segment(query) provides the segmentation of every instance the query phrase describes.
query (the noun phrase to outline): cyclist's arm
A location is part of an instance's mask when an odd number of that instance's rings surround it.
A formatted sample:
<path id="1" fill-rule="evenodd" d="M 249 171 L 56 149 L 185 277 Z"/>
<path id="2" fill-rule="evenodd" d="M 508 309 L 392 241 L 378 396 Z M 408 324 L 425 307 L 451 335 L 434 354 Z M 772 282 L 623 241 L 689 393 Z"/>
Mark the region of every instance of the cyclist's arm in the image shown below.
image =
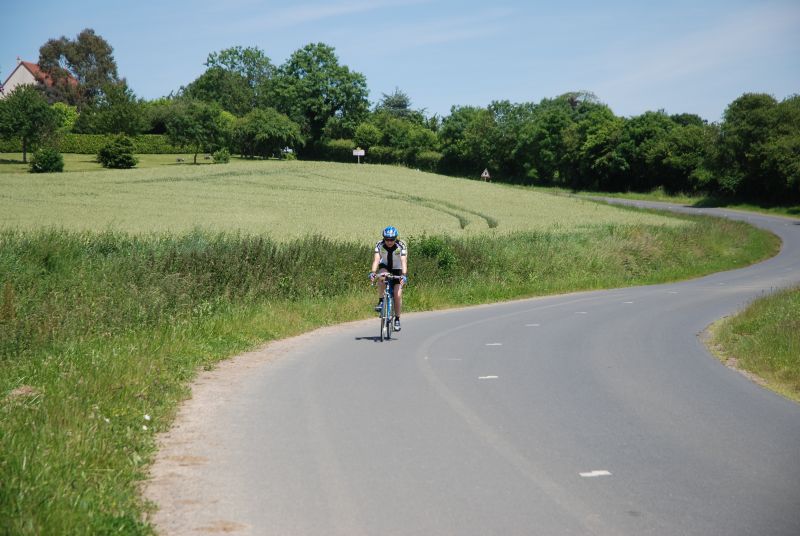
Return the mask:
<path id="1" fill-rule="evenodd" d="M 380 254 L 376 252 L 374 255 L 371 270 L 369 271 L 373 272 L 376 272 L 379 266 L 381 258 Z"/>
<path id="2" fill-rule="evenodd" d="M 401 263 L 402 275 L 403 275 L 407 276 L 408 272 L 407 265 L 407 255 L 403 255 L 401 258 Z"/>

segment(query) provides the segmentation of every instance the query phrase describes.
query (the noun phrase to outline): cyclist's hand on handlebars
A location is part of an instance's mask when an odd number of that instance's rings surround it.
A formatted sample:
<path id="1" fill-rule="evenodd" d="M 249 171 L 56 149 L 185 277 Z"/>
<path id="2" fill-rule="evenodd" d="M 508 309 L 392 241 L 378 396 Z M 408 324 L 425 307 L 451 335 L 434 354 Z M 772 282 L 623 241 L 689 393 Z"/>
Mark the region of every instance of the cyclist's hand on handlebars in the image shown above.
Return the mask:
<path id="1" fill-rule="evenodd" d="M 374 281 L 376 277 L 376 273 L 374 272 L 370 272 L 369 274 L 369 278 L 371 282 L 375 282 Z"/>
<path id="2" fill-rule="evenodd" d="M 408 279 L 409 278 L 405 275 L 403 275 L 402 278 L 402 284 L 405 285 L 407 283 Z"/>

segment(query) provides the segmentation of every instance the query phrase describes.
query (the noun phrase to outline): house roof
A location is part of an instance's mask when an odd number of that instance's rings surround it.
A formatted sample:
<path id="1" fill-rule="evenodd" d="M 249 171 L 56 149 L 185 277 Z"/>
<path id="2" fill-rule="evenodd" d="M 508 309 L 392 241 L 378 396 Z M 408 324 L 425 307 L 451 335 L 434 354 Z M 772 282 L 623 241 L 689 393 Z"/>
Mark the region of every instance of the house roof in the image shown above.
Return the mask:
<path id="1" fill-rule="evenodd" d="M 38 64 L 32 62 L 20 61 L 17 66 L 0 87 L 1 88 L 6 85 L 17 70 L 22 67 L 26 68 L 34 77 L 37 81 L 49 87 L 53 86 L 54 82 L 51 76 L 40 68 Z M 73 76 L 67 73 L 67 83 L 73 86 L 78 86 L 78 81 Z"/>

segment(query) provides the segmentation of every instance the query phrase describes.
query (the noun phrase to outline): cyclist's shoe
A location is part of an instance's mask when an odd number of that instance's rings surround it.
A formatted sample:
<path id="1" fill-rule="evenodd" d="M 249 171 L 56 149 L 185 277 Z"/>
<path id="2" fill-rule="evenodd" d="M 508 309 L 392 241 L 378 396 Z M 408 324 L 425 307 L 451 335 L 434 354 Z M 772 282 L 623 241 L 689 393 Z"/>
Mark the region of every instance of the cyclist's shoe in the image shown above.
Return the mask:
<path id="1" fill-rule="evenodd" d="M 401 325 L 400 320 L 399 318 L 395 318 L 394 323 L 394 331 L 398 332 L 401 331 Z"/>
<path id="2" fill-rule="evenodd" d="M 376 312 L 381 312 L 383 303 L 383 299 L 380 299 L 374 309 L 375 309 Z"/>

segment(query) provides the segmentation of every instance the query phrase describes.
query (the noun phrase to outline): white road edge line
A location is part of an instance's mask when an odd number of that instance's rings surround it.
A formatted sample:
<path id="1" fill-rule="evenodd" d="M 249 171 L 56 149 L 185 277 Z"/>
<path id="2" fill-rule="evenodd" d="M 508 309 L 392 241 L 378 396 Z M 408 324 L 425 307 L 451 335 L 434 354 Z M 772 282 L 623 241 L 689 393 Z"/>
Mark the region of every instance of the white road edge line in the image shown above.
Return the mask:
<path id="1" fill-rule="evenodd" d="M 592 478 L 602 476 L 610 476 L 612 475 L 609 471 L 605 470 L 594 470 L 596 471 L 578 473 L 580 476 L 586 478 Z"/>

